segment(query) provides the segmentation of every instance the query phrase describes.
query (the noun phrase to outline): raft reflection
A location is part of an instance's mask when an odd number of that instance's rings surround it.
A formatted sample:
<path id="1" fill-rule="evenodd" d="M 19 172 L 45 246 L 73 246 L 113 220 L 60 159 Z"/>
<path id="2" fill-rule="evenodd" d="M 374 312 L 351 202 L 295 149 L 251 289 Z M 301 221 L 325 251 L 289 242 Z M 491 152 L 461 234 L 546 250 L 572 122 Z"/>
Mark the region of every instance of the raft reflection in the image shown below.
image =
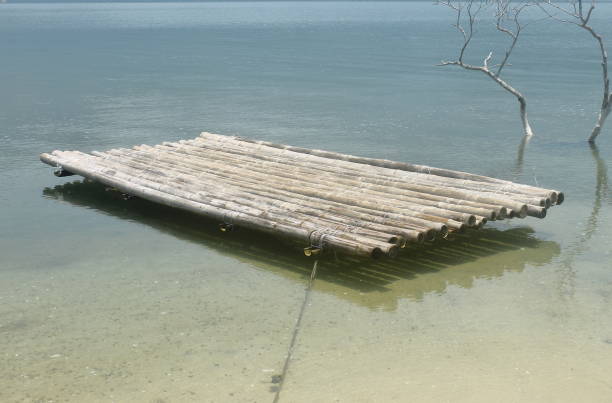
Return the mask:
<path id="1" fill-rule="evenodd" d="M 400 299 L 421 300 L 427 293 L 442 293 L 451 285 L 470 289 L 477 278 L 488 279 L 501 276 L 508 271 L 520 272 L 528 265 L 539 265 L 547 263 L 561 251 L 557 242 L 541 241 L 533 236 L 533 230 L 528 227 L 517 227 L 504 230 L 488 228 L 453 236 L 434 244 L 415 246 L 402 250 L 398 258 L 375 260 L 328 254 L 321 257 L 315 289 L 331 294 L 372 309 L 395 310 Z M 273 236 L 243 229 L 229 233 L 218 231 L 218 223 L 199 216 L 139 199 L 123 200 L 117 192 L 107 192 L 104 186 L 90 181 L 75 181 L 43 190 L 44 197 L 64 201 L 76 206 L 81 206 L 123 219 L 144 224 L 184 240 L 202 244 L 219 252 L 261 268 L 289 278 L 295 278 L 296 273 L 305 278 L 309 277 L 313 260 L 304 256 L 301 250 L 305 245 L 291 243 Z"/>

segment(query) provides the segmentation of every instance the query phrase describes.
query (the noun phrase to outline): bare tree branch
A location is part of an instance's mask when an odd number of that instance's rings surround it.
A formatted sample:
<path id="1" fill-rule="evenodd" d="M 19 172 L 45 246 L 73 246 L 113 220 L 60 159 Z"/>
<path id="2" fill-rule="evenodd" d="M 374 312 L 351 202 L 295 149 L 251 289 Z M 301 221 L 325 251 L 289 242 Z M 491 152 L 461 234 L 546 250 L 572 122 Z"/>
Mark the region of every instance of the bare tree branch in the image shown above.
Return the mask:
<path id="1" fill-rule="evenodd" d="M 595 2 L 596 1 L 592 0 L 592 2 L 586 17 L 584 18 L 583 22 L 585 25 L 588 24 L 589 21 L 591 17 L 592 13 L 595 8 Z M 581 2 L 580 4 L 582 4 Z"/>
<path id="2" fill-rule="evenodd" d="M 588 139 L 589 143 L 593 144 L 600 133 L 605 122 L 612 111 L 612 95 L 610 92 L 610 83 L 608 69 L 608 57 L 603 38 L 589 23 L 596 5 L 594 0 L 592 0 L 585 15 L 583 4 L 583 0 L 571 0 L 570 4 L 571 10 L 563 7 L 555 3 L 551 0 L 543 0 L 538 3 L 539 8 L 543 10 L 549 17 L 560 22 L 573 24 L 587 31 L 597 41 L 601 56 L 602 75 L 603 83 L 603 97 L 601 106 L 596 123 Z M 560 19 L 556 15 L 551 13 L 550 8 L 567 16 L 571 19 Z"/>
<path id="3" fill-rule="evenodd" d="M 518 41 L 522 28 L 519 18 L 520 13 L 531 4 L 525 3 L 510 10 L 510 0 L 497 0 L 497 17 L 496 26 L 497 30 L 510 36 L 512 40 L 510 47 L 506 50 L 504 59 L 502 61 L 499 65 L 496 75 L 499 76 L 506 65 L 508 60 Z M 511 31 L 510 29 L 503 26 L 503 21 L 511 17 L 515 25 L 515 31 Z"/>
<path id="4" fill-rule="evenodd" d="M 533 132 L 527 117 L 525 97 L 500 76 L 504 68 L 509 65 L 508 61 L 517 43 L 524 26 L 519 19 L 521 13 L 531 3 L 523 3 L 517 6 L 512 6 L 511 0 L 442 0 L 435 3 L 448 7 L 456 13 L 456 18 L 454 26 L 462 35 L 463 39 L 457 60 L 443 61 L 438 66 L 456 65 L 466 70 L 482 72 L 508 92 L 516 97 L 519 102 L 523 131 L 526 136 L 532 136 Z M 475 28 L 479 14 L 492 4 L 496 5 L 495 17 L 495 26 L 498 31 L 508 36 L 511 40 L 509 45 L 505 51 L 503 59 L 495 65 L 489 65 L 493 58 L 493 51 L 484 58 L 482 65 L 469 64 L 464 61 L 467 50 L 475 34 Z M 508 28 L 507 23 L 514 24 L 514 28 Z"/>

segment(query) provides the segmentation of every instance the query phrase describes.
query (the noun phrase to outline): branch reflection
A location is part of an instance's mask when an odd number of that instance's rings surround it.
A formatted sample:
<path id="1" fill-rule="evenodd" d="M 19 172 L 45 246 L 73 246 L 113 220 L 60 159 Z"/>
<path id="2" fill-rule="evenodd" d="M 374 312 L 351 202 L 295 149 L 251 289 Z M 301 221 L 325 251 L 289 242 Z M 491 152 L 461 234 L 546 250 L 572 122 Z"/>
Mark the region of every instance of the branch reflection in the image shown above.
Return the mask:
<path id="1" fill-rule="evenodd" d="M 525 150 L 532 136 L 523 136 L 518 148 L 516 162 L 512 172 L 513 176 L 513 181 L 517 181 L 523 173 L 524 161 Z"/>
<path id="2" fill-rule="evenodd" d="M 591 155 L 595 164 L 596 179 L 594 196 L 592 209 L 586 220 L 586 223 L 583 229 L 579 234 L 581 234 L 569 247 L 565 249 L 561 263 L 563 276 L 561 280 L 561 287 L 562 295 L 573 295 L 575 287 L 575 272 L 574 263 L 576 258 L 584 253 L 588 247 L 591 239 L 598 229 L 599 225 L 599 217 L 603 203 L 611 201 L 609 189 L 607 166 L 606 161 L 601 157 L 598 147 L 594 144 L 590 144 L 591 151 Z"/>

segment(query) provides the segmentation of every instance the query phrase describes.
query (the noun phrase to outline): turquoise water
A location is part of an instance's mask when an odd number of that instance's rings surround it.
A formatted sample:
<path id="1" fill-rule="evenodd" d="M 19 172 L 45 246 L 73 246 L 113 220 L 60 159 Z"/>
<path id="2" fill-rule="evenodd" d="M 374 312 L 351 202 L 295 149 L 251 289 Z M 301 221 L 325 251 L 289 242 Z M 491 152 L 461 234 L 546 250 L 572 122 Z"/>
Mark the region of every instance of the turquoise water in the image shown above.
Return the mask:
<path id="1" fill-rule="evenodd" d="M 202 130 L 457 169 L 563 190 L 567 199 L 544 220 L 530 218 L 487 225 L 486 229 L 432 247 L 406 251 L 398 259 L 372 262 L 330 257 L 322 258 L 282 387 L 279 401 L 610 401 L 612 360 L 612 197 L 606 176 L 612 157 L 612 126 L 605 128 L 595 151 L 584 143 L 594 122 L 601 89 L 597 48 L 589 36 L 570 27 L 541 21 L 528 28 L 506 74 L 527 97 L 535 136 L 518 159 L 521 135 L 516 102 L 479 74 L 434 66 L 457 53 L 457 42 L 448 11 L 426 2 L 215 2 L 183 3 L 0 4 L 0 288 L 0 401 L 273 401 L 313 264 L 296 245 L 248 231 L 221 234 L 215 223 L 138 200 L 125 201 L 95 184 L 51 176 L 51 169 L 38 161 L 38 153 L 58 149 L 98 150 L 194 137 Z M 597 7 L 594 23 L 612 45 L 612 4 Z M 502 54 L 501 37 L 476 42 L 470 58 L 476 64 L 492 49 Z"/>

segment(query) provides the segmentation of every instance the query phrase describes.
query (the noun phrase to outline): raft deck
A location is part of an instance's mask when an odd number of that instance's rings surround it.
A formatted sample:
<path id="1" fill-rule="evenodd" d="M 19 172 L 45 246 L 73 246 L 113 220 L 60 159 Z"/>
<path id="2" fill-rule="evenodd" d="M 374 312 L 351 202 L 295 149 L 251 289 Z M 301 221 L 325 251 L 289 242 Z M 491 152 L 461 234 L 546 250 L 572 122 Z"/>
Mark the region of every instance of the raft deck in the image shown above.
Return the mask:
<path id="1" fill-rule="evenodd" d="M 210 217 L 219 221 L 222 230 L 231 230 L 235 225 L 273 233 L 304 242 L 306 254 L 317 253 L 324 248 L 350 254 L 377 257 L 385 255 L 393 256 L 406 244 L 446 237 L 449 232 L 481 227 L 488 221 L 529 216 L 544 218 L 549 207 L 563 202 L 564 196 L 561 192 L 468 173 L 386 160 L 360 157 L 321 150 L 315 150 L 204 132 L 197 139 L 168 142 L 153 146 L 142 145 L 127 149 L 113 149 L 103 152 L 56 151 L 40 154 L 41 161 L 58 168 L 56 176 L 79 175 L 104 184 L 127 194 Z"/>

